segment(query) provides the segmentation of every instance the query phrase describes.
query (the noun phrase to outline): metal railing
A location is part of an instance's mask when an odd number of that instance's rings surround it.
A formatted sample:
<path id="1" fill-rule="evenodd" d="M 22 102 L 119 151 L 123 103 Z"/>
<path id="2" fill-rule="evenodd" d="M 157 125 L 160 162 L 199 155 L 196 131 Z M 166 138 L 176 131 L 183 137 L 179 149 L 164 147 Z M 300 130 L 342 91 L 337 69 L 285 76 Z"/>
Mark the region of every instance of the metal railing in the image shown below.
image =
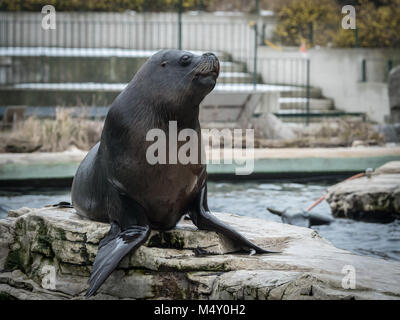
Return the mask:
<path id="1" fill-rule="evenodd" d="M 400 65 L 400 58 L 372 58 L 362 59 L 361 64 L 361 82 L 388 82 L 388 77 L 390 72 L 395 66 Z"/>
<path id="2" fill-rule="evenodd" d="M 263 35 L 262 26 L 265 22 L 260 21 L 258 15 L 234 16 L 228 18 L 198 12 L 191 15 L 183 15 L 181 11 L 165 13 L 145 13 L 141 14 L 125 13 L 57 13 L 56 29 L 44 30 L 41 25 L 42 14 L 38 13 L 10 13 L 0 12 L 0 87 L 0 105 L 50 106 L 54 105 L 71 106 L 81 105 L 98 106 L 108 106 L 140 67 L 157 50 L 167 48 L 178 48 L 200 52 L 211 51 L 217 54 L 221 62 L 221 73 L 217 85 L 224 90 L 261 90 L 281 92 L 280 97 L 286 114 L 295 113 L 310 114 L 310 89 L 309 60 L 301 58 L 284 58 L 268 59 L 259 57 L 257 48 Z"/>

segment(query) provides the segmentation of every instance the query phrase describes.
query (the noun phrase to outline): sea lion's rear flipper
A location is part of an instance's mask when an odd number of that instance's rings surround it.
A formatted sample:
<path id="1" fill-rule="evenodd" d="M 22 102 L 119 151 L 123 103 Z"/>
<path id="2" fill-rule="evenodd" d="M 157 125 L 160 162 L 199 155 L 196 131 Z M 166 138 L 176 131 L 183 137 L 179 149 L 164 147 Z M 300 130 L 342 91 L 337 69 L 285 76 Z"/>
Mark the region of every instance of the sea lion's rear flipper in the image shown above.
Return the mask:
<path id="1" fill-rule="evenodd" d="M 112 223 L 109 234 L 100 242 L 98 252 L 94 262 L 91 276 L 89 280 L 90 286 L 86 294 L 87 298 L 94 294 L 97 290 L 113 271 L 117 266 L 124 256 L 141 245 L 148 238 L 150 231 L 149 226 L 145 226 L 133 225 L 123 231 L 122 232 L 116 223 Z"/>
<path id="2" fill-rule="evenodd" d="M 209 212 L 207 201 L 207 191 L 206 186 L 204 186 L 195 201 L 196 202 L 190 212 L 190 216 L 194 224 L 200 229 L 218 232 L 222 234 L 233 241 L 239 246 L 243 249 L 251 252 L 262 253 L 278 253 L 280 252 L 269 251 L 262 248 L 253 243 L 247 239 L 242 235 L 229 226 L 225 224 Z"/>
<path id="3" fill-rule="evenodd" d="M 328 225 L 334 221 L 333 219 L 327 216 L 324 216 L 320 214 L 313 213 L 309 213 L 309 227 L 313 226 L 322 225 Z"/>
<path id="4" fill-rule="evenodd" d="M 268 207 L 267 210 L 271 213 L 282 217 L 285 211 L 280 211 L 273 208 Z"/>

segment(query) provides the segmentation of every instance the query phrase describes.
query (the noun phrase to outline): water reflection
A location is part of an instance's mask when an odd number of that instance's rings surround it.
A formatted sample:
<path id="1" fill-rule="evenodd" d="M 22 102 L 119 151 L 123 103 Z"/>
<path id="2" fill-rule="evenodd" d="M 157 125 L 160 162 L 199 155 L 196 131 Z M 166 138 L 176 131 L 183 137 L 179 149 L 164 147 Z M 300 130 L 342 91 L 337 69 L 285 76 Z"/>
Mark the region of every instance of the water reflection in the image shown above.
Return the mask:
<path id="1" fill-rule="evenodd" d="M 305 209 L 324 194 L 330 184 L 320 183 L 275 183 L 251 182 L 238 184 L 234 183 L 214 183 L 210 182 L 208 187 L 210 208 L 216 211 L 231 212 L 246 216 L 250 216 L 271 221 L 282 222 L 279 217 L 268 212 L 265 207 L 272 207 L 279 210 L 283 210 L 289 207 Z M 313 229 L 318 231 L 320 235 L 332 242 L 336 247 L 349 250 L 361 254 L 390 259 L 400 260 L 400 221 L 395 221 L 389 224 L 382 224 L 359 222 L 346 219 L 336 219 L 330 225 L 314 226 Z M 325 200 L 311 211 L 323 215 L 331 216 L 331 209 Z"/>

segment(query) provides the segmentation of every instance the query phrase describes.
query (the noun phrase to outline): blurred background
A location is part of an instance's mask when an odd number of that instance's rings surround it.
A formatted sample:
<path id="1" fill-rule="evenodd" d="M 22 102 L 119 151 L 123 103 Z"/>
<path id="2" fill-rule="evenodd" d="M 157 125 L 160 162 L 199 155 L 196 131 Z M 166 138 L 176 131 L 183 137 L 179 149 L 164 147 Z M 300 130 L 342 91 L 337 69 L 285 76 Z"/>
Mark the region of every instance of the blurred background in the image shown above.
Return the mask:
<path id="1" fill-rule="evenodd" d="M 400 0 L 353 1 L 331 0 L 98 0 L 0 0 L 0 217 L 5 217 L 8 210 L 26 206 L 37 207 L 61 201 L 70 201 L 69 189 L 75 170 L 88 150 L 99 141 L 104 119 L 112 102 L 147 59 L 159 49 L 172 48 L 198 52 L 213 51 L 221 61 L 221 71 L 215 90 L 201 103 L 200 116 L 201 128 L 220 129 L 255 129 L 256 171 L 250 176 L 239 178 L 233 174 L 234 166 L 209 165 L 210 187 L 210 207 L 217 211 L 227 211 L 281 222 L 281 217 L 268 213 L 267 207 L 284 210 L 289 207 L 306 208 L 325 193 L 328 187 L 354 174 L 400 159 L 400 4 Z M 312 211 L 328 217 L 335 215 L 335 221 L 329 225 L 313 227 L 339 247 L 370 255 L 400 260 L 400 225 L 398 221 L 398 207 L 392 207 L 400 197 L 391 195 L 389 215 L 394 214 L 384 225 L 377 220 L 364 222 L 333 211 L 326 201 Z M 343 20 L 355 19 L 355 28 L 342 28 Z M 350 11 L 341 12 L 344 5 L 353 5 L 356 15 L 349 17 Z M 209 148 L 220 148 L 224 141 L 218 141 Z"/>

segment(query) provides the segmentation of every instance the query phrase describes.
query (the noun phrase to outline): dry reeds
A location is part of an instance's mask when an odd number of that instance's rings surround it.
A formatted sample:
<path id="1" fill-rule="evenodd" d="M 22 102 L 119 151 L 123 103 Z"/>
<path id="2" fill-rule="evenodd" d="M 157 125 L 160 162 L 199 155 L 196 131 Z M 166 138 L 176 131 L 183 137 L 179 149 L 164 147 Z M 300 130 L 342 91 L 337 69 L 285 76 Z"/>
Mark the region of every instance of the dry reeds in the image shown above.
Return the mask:
<path id="1" fill-rule="evenodd" d="M 85 111 L 77 117 L 72 117 L 71 111 L 64 108 L 56 108 L 56 119 L 39 119 L 33 116 L 21 121 L 15 122 L 10 130 L 1 132 L 1 152 L 31 152 L 35 151 L 50 152 L 65 151 L 71 146 L 75 146 L 82 150 L 88 150 L 100 140 L 101 133 L 103 125 L 103 121 L 97 120 L 89 120 L 84 117 Z"/>

